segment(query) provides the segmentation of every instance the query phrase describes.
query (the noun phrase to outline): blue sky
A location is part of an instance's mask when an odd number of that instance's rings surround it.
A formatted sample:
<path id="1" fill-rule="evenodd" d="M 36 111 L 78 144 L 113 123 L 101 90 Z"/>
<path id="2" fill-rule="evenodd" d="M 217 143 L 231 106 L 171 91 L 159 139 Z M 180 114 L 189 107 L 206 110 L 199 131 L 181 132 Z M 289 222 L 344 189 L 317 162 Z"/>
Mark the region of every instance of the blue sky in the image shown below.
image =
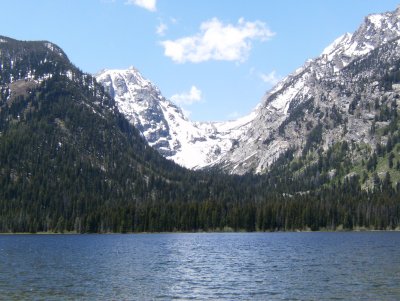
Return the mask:
<path id="1" fill-rule="evenodd" d="M 259 103 L 263 95 L 276 81 L 292 72 L 310 58 L 316 57 L 336 38 L 346 32 L 354 32 L 368 14 L 394 10 L 399 3 L 393 0 L 251 0 L 34 0 L 2 0 L 1 5 L 0 34 L 22 40 L 48 40 L 62 47 L 73 63 L 85 72 L 94 73 L 102 69 L 125 69 L 133 65 L 147 78 L 156 84 L 165 96 L 180 104 L 193 121 L 215 121 L 231 119 L 247 114 Z"/>

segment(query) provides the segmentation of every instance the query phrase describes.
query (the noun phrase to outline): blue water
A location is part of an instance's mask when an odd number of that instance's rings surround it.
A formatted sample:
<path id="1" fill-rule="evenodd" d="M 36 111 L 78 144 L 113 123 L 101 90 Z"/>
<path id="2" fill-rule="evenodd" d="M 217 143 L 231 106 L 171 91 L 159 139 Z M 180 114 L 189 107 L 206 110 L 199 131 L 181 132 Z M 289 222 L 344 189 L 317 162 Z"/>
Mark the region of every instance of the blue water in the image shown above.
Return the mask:
<path id="1" fill-rule="evenodd" d="M 0 235 L 0 300 L 212 300 L 400 300 L 400 232 L 366 232 L 362 233 L 288 233 L 180 234 L 99 235 Z"/>

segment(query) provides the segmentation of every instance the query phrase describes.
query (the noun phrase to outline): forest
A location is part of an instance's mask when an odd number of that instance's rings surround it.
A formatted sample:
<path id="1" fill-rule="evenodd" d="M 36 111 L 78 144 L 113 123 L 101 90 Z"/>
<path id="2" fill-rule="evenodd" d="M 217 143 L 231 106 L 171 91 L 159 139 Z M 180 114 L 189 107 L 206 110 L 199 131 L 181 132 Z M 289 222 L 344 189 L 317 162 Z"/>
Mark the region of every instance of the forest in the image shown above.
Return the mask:
<path id="1" fill-rule="evenodd" d="M 62 52 L 55 54 L 38 42 L 32 44 L 12 40 L 1 44 L 0 101 L 0 233 L 26 232 L 31 233 L 45 232 L 56 233 L 111 233 L 193 231 L 275 231 L 356 230 L 363 229 L 392 230 L 400 228 L 400 184 L 389 175 L 397 173 L 400 166 L 392 151 L 400 148 L 397 108 L 382 109 L 382 117 L 391 120 L 388 130 L 390 143 L 379 145 L 376 152 L 366 159 L 363 166 L 366 177 L 350 173 L 353 168 L 349 150 L 359 147 L 345 142 L 337 143 L 325 152 L 317 148 L 323 126 L 317 125 L 307 139 L 307 149 L 298 157 L 294 157 L 297 150 L 291 149 L 281 155 L 265 174 L 228 175 L 216 169 L 197 171 L 187 170 L 165 159 L 148 145 L 142 136 L 116 109 L 114 101 L 94 79 L 73 66 Z M 376 170 L 378 164 L 386 164 L 389 172 L 380 177 Z M 368 179 L 373 184 L 367 188 L 362 186 Z M 328 173 L 334 169 L 337 174 L 332 178 Z"/>

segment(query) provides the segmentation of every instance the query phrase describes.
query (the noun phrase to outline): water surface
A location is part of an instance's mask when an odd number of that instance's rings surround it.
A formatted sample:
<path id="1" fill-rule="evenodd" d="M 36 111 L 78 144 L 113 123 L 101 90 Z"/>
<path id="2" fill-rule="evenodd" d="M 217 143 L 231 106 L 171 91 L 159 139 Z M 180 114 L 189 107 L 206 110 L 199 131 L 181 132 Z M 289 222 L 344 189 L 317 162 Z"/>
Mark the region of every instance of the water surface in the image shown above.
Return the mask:
<path id="1" fill-rule="evenodd" d="M 400 232 L 350 232 L 346 233 L 239 233 L 223 234 L 219 233 L 183 234 L 95 235 L 0 235 L 0 299 L 13 300 L 183 300 L 400 300 Z"/>

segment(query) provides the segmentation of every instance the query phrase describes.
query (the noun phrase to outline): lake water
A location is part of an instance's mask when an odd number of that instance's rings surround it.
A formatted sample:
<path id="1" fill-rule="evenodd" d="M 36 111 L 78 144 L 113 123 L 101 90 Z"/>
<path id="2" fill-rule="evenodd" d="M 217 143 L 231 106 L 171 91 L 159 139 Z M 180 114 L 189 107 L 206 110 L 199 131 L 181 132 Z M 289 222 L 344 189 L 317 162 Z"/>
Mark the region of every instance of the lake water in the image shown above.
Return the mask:
<path id="1" fill-rule="evenodd" d="M 296 233 L 168 234 L 108 235 L 0 235 L 0 300 L 204 300 L 400 300 L 400 232 L 350 232 L 346 233 Z"/>

